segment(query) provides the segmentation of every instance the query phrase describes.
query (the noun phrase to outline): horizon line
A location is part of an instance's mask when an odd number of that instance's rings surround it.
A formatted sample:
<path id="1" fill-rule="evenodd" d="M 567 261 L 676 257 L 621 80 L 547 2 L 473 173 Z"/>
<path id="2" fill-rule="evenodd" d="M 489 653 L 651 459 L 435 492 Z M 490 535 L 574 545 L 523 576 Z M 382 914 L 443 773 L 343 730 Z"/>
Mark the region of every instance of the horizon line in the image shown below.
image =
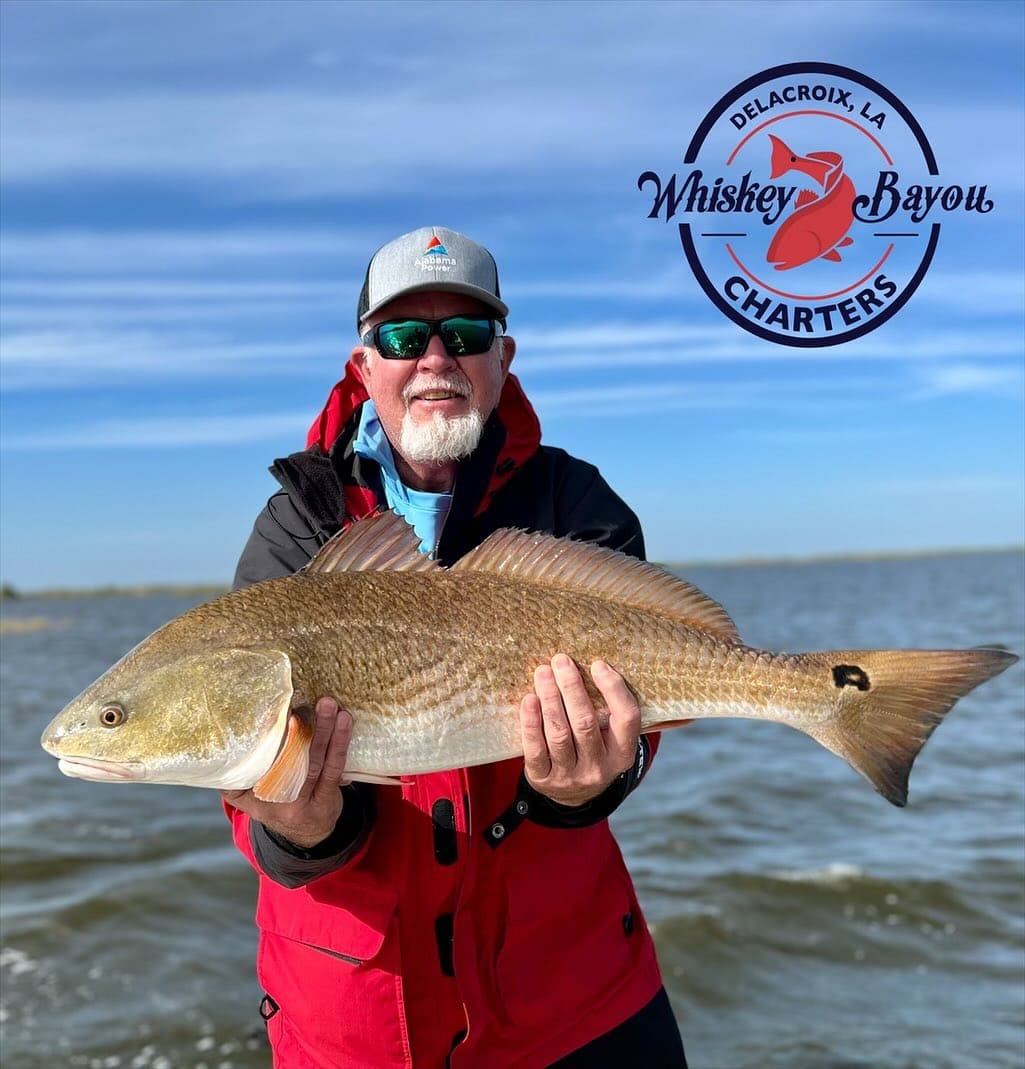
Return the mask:
<path id="1" fill-rule="evenodd" d="M 925 559 L 947 556 L 1025 554 L 1025 543 L 985 546 L 971 546 L 910 550 L 854 551 L 801 555 L 744 556 L 734 558 L 650 561 L 672 572 L 698 567 L 752 567 L 782 565 L 805 565 L 822 563 L 891 561 Z M 102 583 L 78 587 L 59 587 L 22 589 L 9 582 L 0 582 L 0 602 L 11 602 L 23 600 L 113 596 L 147 596 L 157 594 L 174 594 L 225 593 L 231 589 L 230 581 L 145 582 L 124 584 Z"/>

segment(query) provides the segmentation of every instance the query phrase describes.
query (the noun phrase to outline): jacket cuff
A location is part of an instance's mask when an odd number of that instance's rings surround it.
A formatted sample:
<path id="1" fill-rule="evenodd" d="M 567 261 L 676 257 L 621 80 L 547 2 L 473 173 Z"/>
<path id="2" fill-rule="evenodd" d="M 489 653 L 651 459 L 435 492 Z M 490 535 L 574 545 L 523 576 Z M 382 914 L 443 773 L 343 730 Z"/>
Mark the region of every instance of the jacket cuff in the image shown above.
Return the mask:
<path id="1" fill-rule="evenodd" d="M 553 801 L 534 789 L 522 774 L 517 798 L 528 803 L 527 818 L 541 826 L 557 828 L 580 828 L 595 824 L 611 815 L 640 782 L 649 767 L 652 747 L 649 739 L 643 735 L 638 740 L 637 753 L 632 767 L 617 777 L 602 794 L 580 806 L 569 806 Z"/>
<path id="2" fill-rule="evenodd" d="M 295 889 L 342 867 L 357 855 L 367 840 L 373 823 L 374 809 L 371 791 L 366 784 L 351 784 L 343 787 L 343 808 L 336 826 L 326 839 L 310 848 L 301 847 L 278 835 L 257 821 L 250 821 L 250 836 L 255 858 L 262 872 L 272 880 L 290 889 Z"/>

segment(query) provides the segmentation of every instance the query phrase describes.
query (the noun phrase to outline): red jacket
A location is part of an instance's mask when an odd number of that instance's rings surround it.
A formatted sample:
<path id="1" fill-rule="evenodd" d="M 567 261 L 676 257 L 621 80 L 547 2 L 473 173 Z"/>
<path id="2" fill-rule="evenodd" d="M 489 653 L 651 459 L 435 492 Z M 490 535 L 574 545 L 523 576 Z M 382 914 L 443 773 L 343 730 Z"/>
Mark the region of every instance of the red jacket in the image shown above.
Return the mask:
<path id="1" fill-rule="evenodd" d="M 662 984 L 653 946 L 630 879 L 605 818 L 580 828 L 537 824 L 545 801 L 524 786 L 522 758 L 496 764 L 419 776 L 401 788 L 372 788 L 376 813 L 367 839 L 341 867 L 290 890 L 260 871 L 247 815 L 228 807 L 237 846 L 260 873 L 258 976 L 269 1000 L 268 1029 L 278 1069 L 541 1069 L 626 1020 L 652 1000 Z M 505 432 L 493 461 L 491 488 L 477 514 L 503 510 L 499 498 L 539 483 L 517 473 L 539 449 L 536 419 L 511 376 L 498 413 Z M 365 396 L 350 375 L 336 390 L 311 434 L 327 450 Z M 344 487 L 349 514 L 373 507 L 373 490 L 361 496 Z M 576 486 L 569 477 L 580 463 L 567 457 L 566 471 L 550 485 Z M 594 502 L 612 493 L 591 467 L 601 486 L 588 483 Z M 653 753 L 657 737 L 648 736 L 645 757 Z M 335 449 L 335 468 L 347 467 Z"/>

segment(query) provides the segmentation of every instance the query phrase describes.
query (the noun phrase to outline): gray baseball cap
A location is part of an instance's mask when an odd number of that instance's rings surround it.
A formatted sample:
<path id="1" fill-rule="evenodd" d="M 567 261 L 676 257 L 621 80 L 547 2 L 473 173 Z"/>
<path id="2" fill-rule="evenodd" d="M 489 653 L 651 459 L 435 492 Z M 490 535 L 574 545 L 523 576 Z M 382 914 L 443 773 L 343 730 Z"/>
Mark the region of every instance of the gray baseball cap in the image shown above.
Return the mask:
<path id="1" fill-rule="evenodd" d="M 500 299 L 497 266 L 489 251 L 464 235 L 443 227 L 423 227 L 394 239 L 380 248 L 371 259 L 358 303 L 357 332 L 361 331 L 368 316 L 389 302 L 404 294 L 427 290 L 443 290 L 466 294 L 480 301 L 496 312 L 504 322 L 509 307 Z"/>

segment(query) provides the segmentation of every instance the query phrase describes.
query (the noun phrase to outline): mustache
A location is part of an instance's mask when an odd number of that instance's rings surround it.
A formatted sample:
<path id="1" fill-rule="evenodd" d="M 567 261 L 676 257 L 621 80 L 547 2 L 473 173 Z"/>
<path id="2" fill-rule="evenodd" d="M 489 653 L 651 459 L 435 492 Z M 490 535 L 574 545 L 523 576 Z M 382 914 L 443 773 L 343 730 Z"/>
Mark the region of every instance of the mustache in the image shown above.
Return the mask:
<path id="1" fill-rule="evenodd" d="M 420 374 L 404 386 L 402 393 L 403 399 L 407 405 L 418 395 L 430 391 L 443 391 L 455 394 L 467 398 L 471 397 L 471 388 L 468 380 L 459 376 L 440 376 Z"/>

